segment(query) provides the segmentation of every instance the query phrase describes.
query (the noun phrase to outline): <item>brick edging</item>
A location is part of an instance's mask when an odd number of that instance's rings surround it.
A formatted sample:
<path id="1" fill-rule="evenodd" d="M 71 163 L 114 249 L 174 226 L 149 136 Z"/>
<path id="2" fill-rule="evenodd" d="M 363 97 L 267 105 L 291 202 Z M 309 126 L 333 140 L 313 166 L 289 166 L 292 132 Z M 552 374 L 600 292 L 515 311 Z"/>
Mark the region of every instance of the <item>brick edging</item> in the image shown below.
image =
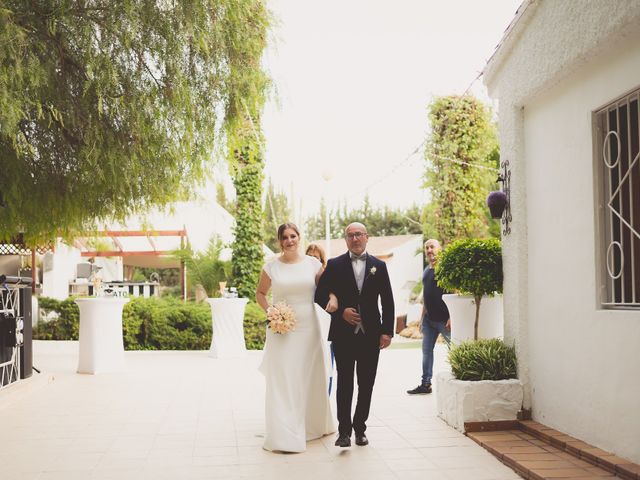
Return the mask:
<path id="1" fill-rule="evenodd" d="M 518 422 L 518 429 L 533 436 L 546 443 L 605 470 L 627 480 L 640 480 L 640 466 L 630 461 L 598 448 L 564 433 L 551 428 L 532 420 L 523 420 Z"/>
<path id="2" fill-rule="evenodd" d="M 554 429 L 532 420 L 517 420 L 513 421 L 473 422 L 465 423 L 466 435 L 489 451 L 501 461 L 525 478 L 538 480 L 539 475 L 501 452 L 499 447 L 493 446 L 487 441 L 483 441 L 482 435 L 475 436 L 474 433 L 509 431 L 520 431 L 529 435 L 574 457 L 622 478 L 626 480 L 640 480 L 640 465 L 612 454 Z"/>

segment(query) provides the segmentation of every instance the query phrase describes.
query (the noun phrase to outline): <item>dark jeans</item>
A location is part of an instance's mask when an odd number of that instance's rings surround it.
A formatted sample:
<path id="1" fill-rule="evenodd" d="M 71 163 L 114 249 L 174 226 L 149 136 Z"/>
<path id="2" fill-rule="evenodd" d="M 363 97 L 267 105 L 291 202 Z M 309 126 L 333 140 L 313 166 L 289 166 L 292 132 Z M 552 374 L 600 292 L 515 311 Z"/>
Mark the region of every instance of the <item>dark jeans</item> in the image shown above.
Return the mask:
<path id="1" fill-rule="evenodd" d="M 423 335 L 422 344 L 422 385 L 427 385 L 431 384 L 433 372 L 434 354 L 434 349 L 438 335 L 442 335 L 446 342 L 450 345 L 450 330 L 447 330 L 446 326 L 446 322 L 438 322 L 429 320 L 425 315 L 422 320 L 422 325 L 421 330 Z"/>
<path id="2" fill-rule="evenodd" d="M 366 429 L 366 421 L 369 415 L 372 394 L 380 351 L 378 342 L 373 343 L 362 334 L 358 334 L 348 341 L 340 340 L 332 342 L 335 355 L 337 370 L 337 388 L 336 393 L 338 422 L 340 435 L 350 436 L 353 428 L 357 434 L 363 434 Z M 354 370 L 357 375 L 358 391 L 355 413 L 352 422 L 351 413 L 351 408 L 354 389 Z"/>

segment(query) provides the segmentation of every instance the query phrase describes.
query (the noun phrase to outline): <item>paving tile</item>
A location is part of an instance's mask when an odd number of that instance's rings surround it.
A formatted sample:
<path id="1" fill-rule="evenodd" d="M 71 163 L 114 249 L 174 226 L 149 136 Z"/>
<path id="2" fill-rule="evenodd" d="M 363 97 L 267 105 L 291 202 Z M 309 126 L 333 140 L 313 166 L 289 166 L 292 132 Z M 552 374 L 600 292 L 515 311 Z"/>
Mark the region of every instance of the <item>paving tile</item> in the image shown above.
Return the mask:
<path id="1" fill-rule="evenodd" d="M 554 454 L 548 453 L 532 453 L 534 454 L 526 453 L 505 453 L 505 457 L 509 457 L 517 461 L 549 461 L 563 459 L 559 456 Z M 572 458 L 574 457 L 568 456 Z"/>
<path id="2" fill-rule="evenodd" d="M 592 475 L 586 469 L 574 468 L 561 468 L 559 469 L 531 469 L 530 471 L 537 476 L 541 478 L 564 478 L 587 477 Z"/>
<path id="3" fill-rule="evenodd" d="M 416 399 L 405 394 L 406 387 L 415 383 L 415 373 L 406 365 L 420 366 L 421 351 L 416 349 L 385 351 L 381 358 L 368 430 L 370 446 L 339 449 L 333 446 L 335 434 L 308 443 L 306 453 L 285 455 L 264 451 L 264 378 L 257 370 L 262 352 L 249 352 L 245 359 L 230 361 L 209 359 L 205 352 L 126 352 L 129 371 L 121 374 L 84 376 L 73 373 L 77 363 L 77 343 L 69 342 L 71 353 L 38 354 L 38 341 L 33 348 L 38 364 L 46 371 L 55 370 L 55 379 L 10 409 L 0 409 L 0 424 L 16 432 L 9 442 L 0 432 L 0 460 L 2 480 L 75 480 L 115 480 L 288 479 L 299 478 L 349 480 L 405 479 L 454 480 L 516 480 L 518 475 L 470 438 L 447 426 L 436 414 L 434 397 Z M 523 431 L 479 432 L 479 437 L 498 443 L 506 455 L 551 454 L 532 443 L 534 435 Z M 436 346 L 436 368 L 445 365 L 446 346 Z"/>
<path id="4" fill-rule="evenodd" d="M 540 460 L 532 461 L 522 460 L 518 462 L 525 468 L 530 470 L 553 469 L 566 469 L 575 468 L 576 466 L 570 462 L 563 460 Z"/>
<path id="5" fill-rule="evenodd" d="M 621 464 L 616 466 L 616 473 L 625 478 L 630 479 L 640 480 L 640 465 L 634 464 Z"/>

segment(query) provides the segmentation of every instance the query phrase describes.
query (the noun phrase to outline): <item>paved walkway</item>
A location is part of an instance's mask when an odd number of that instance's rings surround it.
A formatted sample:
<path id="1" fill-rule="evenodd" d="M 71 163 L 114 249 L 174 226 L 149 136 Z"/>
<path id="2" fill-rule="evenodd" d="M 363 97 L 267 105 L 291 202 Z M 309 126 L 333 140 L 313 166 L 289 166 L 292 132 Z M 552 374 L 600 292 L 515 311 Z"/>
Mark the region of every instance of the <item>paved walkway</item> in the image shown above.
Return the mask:
<path id="1" fill-rule="evenodd" d="M 421 354 L 418 348 L 391 349 L 382 353 L 368 430 L 369 446 L 340 449 L 333 446 L 334 435 L 309 443 L 307 452 L 300 454 L 274 454 L 261 449 L 263 430 L 264 380 L 257 370 L 263 352 L 251 352 L 241 361 L 210 359 L 205 352 L 127 352 L 128 371 L 122 374 L 80 375 L 75 373 L 77 362 L 77 342 L 34 342 L 34 365 L 44 373 L 0 392 L 0 477 L 4 480 L 177 479 L 350 479 L 509 480 L 520 478 L 482 448 L 438 419 L 435 413 L 435 395 L 410 397 L 404 391 L 418 384 Z M 444 346 L 438 345 L 437 368 L 444 368 Z"/>

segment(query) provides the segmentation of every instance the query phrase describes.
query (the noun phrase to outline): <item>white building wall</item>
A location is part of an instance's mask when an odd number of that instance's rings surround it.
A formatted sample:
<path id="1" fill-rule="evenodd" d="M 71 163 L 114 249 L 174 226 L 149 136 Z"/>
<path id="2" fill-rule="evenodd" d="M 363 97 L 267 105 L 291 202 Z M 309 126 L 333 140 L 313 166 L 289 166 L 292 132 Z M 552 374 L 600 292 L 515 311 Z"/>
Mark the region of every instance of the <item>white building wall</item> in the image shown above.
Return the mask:
<path id="1" fill-rule="evenodd" d="M 69 282 L 75 279 L 76 271 L 76 265 L 82 261 L 80 251 L 73 247 L 69 246 L 58 240 L 56 244 L 55 252 L 46 253 L 43 258 L 42 269 L 43 267 L 43 276 L 42 295 L 60 300 L 66 299 L 69 295 Z"/>
<path id="2" fill-rule="evenodd" d="M 510 160 L 512 170 L 511 201 L 513 216 L 512 234 L 504 238 L 505 278 L 505 336 L 517 341 L 520 376 L 526 377 L 525 406 L 531 405 L 534 419 L 635 462 L 640 462 L 640 415 L 636 412 L 640 395 L 640 362 L 637 351 L 640 344 L 640 311 L 606 311 L 597 307 L 595 204 L 593 183 L 592 112 L 620 95 L 640 85 L 640 3 L 636 1 L 576 0 L 533 0 L 524 4 L 524 12 L 485 71 L 485 80 L 493 97 L 500 101 L 501 158 Z"/>
<path id="3" fill-rule="evenodd" d="M 394 296 L 395 310 L 396 316 L 407 313 L 409 298 L 412 289 L 409 282 L 420 282 L 421 280 L 423 262 L 422 245 L 422 235 L 416 235 L 415 237 L 399 246 L 393 250 L 393 256 L 386 262 Z"/>
<path id="4" fill-rule="evenodd" d="M 640 415 L 637 411 L 640 399 L 640 360 L 637 352 L 640 341 L 640 312 L 600 310 L 597 303 L 595 225 L 592 132 L 592 112 L 632 88 L 640 86 L 640 41 L 634 48 L 607 55 L 526 106 L 524 118 L 528 225 L 528 237 L 530 376 L 534 417 L 544 423 L 627 458 L 640 462 Z"/>

